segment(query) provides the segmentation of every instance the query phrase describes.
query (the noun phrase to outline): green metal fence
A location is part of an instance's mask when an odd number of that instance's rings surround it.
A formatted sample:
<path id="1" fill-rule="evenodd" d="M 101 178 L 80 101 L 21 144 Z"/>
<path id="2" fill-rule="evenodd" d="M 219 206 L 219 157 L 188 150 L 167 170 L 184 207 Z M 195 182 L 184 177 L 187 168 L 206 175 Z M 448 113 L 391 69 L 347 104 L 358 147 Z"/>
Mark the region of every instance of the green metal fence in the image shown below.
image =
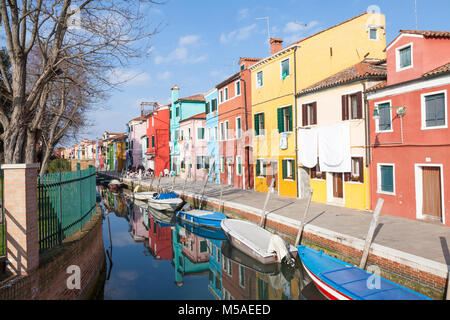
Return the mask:
<path id="1" fill-rule="evenodd" d="M 61 245 L 63 240 L 71 235 L 75 232 L 82 229 L 84 224 L 89 221 L 96 208 L 96 170 L 94 166 L 88 169 L 68 172 L 49 174 L 38 176 L 39 225 L 39 243 L 40 253 L 53 247 Z"/>

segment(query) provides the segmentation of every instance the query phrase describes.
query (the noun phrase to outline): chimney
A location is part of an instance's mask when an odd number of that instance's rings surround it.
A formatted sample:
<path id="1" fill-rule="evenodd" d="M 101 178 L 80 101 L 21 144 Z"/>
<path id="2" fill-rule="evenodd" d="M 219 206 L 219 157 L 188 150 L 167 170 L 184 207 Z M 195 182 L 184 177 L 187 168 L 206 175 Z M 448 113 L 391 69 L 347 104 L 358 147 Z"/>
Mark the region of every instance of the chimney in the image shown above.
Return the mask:
<path id="1" fill-rule="evenodd" d="M 176 102 L 179 98 L 179 87 L 176 85 L 175 85 L 171 88 L 172 94 L 172 104 Z"/>
<path id="2" fill-rule="evenodd" d="M 272 55 L 278 52 L 282 49 L 283 40 L 278 38 L 270 38 L 271 54 Z"/>

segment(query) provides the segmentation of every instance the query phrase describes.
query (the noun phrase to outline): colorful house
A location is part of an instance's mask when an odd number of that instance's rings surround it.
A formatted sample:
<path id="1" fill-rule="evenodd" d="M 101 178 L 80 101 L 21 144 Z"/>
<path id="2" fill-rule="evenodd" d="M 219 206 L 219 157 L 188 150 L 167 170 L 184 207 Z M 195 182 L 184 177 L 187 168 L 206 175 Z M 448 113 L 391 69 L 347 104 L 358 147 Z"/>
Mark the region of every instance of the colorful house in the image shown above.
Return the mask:
<path id="1" fill-rule="evenodd" d="M 239 61 L 240 71 L 216 86 L 219 100 L 218 110 L 219 114 L 219 136 L 220 168 L 221 182 L 242 189 L 253 189 L 253 185 L 254 177 L 251 165 L 253 160 L 252 141 L 252 115 L 251 108 L 252 104 L 251 95 L 251 74 L 248 68 L 252 65 L 260 60 L 256 58 L 241 58 Z"/>
<path id="2" fill-rule="evenodd" d="M 210 170 L 213 170 L 213 163 L 214 167 L 215 173 L 210 175 L 210 182 L 215 178 L 214 182 L 220 183 L 219 178 L 220 178 L 219 167 L 219 153 L 218 130 L 218 120 L 219 116 L 218 109 L 218 100 L 217 89 L 215 88 L 205 93 L 206 107 L 206 128 L 207 150 L 207 154 L 209 157 Z"/>
<path id="3" fill-rule="evenodd" d="M 299 108 L 294 94 L 318 82 L 367 58 L 376 59 L 384 59 L 385 37 L 384 31 L 385 21 L 384 15 L 373 13 L 364 13 L 358 16 L 283 48 L 281 39 L 271 39 L 271 55 L 249 67 L 252 76 L 251 89 L 254 136 L 253 143 L 253 160 L 255 164 L 255 191 L 266 192 L 274 179 L 274 188 L 280 196 L 298 197 L 297 156 L 297 138 L 296 131 Z"/>
<path id="4" fill-rule="evenodd" d="M 128 167 L 132 167 L 136 169 L 143 164 L 143 160 L 142 153 L 146 151 L 144 146 L 142 144 L 142 137 L 145 137 L 147 132 L 147 116 L 142 115 L 133 119 L 127 123 L 128 133 L 128 143 L 127 164 L 127 169 L 129 169 Z"/>
<path id="5" fill-rule="evenodd" d="M 190 173 L 189 180 L 202 181 L 206 180 L 209 173 L 210 165 L 210 158 L 207 153 L 206 130 L 206 113 L 202 113 L 180 121 L 180 139 L 178 143 L 180 154 L 181 166 L 180 176 L 182 179 L 186 179 Z"/>
<path id="6" fill-rule="evenodd" d="M 450 140 L 450 130 L 448 126 L 448 113 L 450 82 L 450 32 L 405 30 L 401 30 L 399 36 L 387 46 L 387 81 L 370 89 L 368 95 L 370 113 L 373 117 L 370 122 L 371 166 L 371 208 L 375 207 L 379 198 L 384 199 L 383 213 L 411 219 L 429 220 L 450 226 L 449 190 L 450 182 L 450 150 L 448 144 Z"/>
<path id="7" fill-rule="evenodd" d="M 172 226 L 162 224 L 158 222 L 149 214 L 145 211 L 144 222 L 146 218 L 148 221 L 148 248 L 150 252 L 155 258 L 157 260 L 173 260 L 172 239 Z"/>
<path id="8" fill-rule="evenodd" d="M 314 190 L 312 201 L 339 205 L 355 209 L 366 210 L 370 209 L 369 157 L 368 128 L 369 115 L 365 107 L 364 98 L 366 89 L 375 85 L 386 79 L 386 68 L 384 60 L 364 60 L 301 91 L 297 95 L 297 104 L 299 108 L 297 124 L 299 124 L 298 141 L 299 156 L 298 161 L 298 190 L 301 198 L 308 198 L 310 189 Z M 284 177 L 290 173 L 283 172 Z"/>
<path id="9" fill-rule="evenodd" d="M 221 300 L 223 295 L 222 288 L 222 253 L 221 249 L 224 241 L 215 239 L 208 239 L 209 257 L 209 282 L 208 289 L 213 295 L 217 300 Z"/>
<path id="10" fill-rule="evenodd" d="M 257 296 L 256 291 L 256 271 L 226 257 L 222 255 L 222 283 L 223 287 L 222 292 L 222 300 L 256 300 Z"/>
<path id="11" fill-rule="evenodd" d="M 180 121 L 191 117 L 201 113 L 205 112 L 205 99 L 203 94 L 199 94 L 183 98 L 179 98 L 179 89 L 176 85 L 171 89 L 172 93 L 172 101 L 170 113 L 170 147 L 171 169 L 177 175 L 179 175 L 181 171 L 181 164 L 179 143 L 180 139 Z"/>
<path id="12" fill-rule="evenodd" d="M 158 177 L 163 172 L 170 169 L 170 150 L 169 146 L 170 136 L 170 111 L 169 106 L 158 106 L 153 112 L 149 114 L 146 121 L 147 129 L 145 138 L 147 147 L 144 151 L 144 157 L 146 165 L 145 168 L 153 170 Z"/>

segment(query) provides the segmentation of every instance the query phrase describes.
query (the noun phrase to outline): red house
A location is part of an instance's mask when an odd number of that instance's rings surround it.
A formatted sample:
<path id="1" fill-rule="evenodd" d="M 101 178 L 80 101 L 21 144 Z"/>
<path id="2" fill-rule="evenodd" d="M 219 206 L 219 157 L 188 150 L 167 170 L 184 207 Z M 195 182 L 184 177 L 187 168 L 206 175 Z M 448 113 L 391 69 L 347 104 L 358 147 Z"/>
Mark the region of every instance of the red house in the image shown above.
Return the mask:
<path id="1" fill-rule="evenodd" d="M 220 179 L 221 183 L 231 185 L 237 188 L 246 189 L 253 189 L 253 183 L 254 179 L 251 167 L 252 161 L 252 129 L 251 74 L 248 68 L 252 65 L 260 60 L 256 58 L 241 58 L 239 61 L 240 71 L 216 86 L 218 92 L 219 152 Z"/>
<path id="2" fill-rule="evenodd" d="M 170 171 L 170 150 L 169 146 L 170 136 L 170 111 L 168 106 L 160 106 L 147 117 L 147 130 L 146 134 L 147 138 L 146 140 L 147 146 L 145 156 L 147 162 L 148 168 L 154 170 L 156 176 L 157 176 L 166 169 Z"/>
<path id="3" fill-rule="evenodd" d="M 383 213 L 407 218 L 433 221 L 450 226 L 450 134 L 448 113 L 450 81 L 450 32 L 401 30 L 399 36 L 386 48 L 387 58 L 387 81 L 369 89 L 367 96 L 370 113 L 374 119 L 370 121 L 371 167 L 371 205 L 373 209 L 379 197 L 384 199 Z"/>

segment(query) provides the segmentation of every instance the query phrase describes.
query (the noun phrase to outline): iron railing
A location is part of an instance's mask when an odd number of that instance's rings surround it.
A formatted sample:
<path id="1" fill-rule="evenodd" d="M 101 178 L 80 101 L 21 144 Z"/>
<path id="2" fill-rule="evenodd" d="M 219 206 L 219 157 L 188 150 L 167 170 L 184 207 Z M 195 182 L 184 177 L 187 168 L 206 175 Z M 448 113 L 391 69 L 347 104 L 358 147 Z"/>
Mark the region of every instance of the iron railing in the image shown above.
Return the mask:
<path id="1" fill-rule="evenodd" d="M 88 169 L 69 172 L 57 173 L 49 174 L 38 176 L 39 229 L 39 245 L 40 253 L 56 246 L 60 246 L 65 239 L 77 231 L 82 230 L 84 224 L 89 221 L 96 208 L 96 170 L 94 166 Z"/>

